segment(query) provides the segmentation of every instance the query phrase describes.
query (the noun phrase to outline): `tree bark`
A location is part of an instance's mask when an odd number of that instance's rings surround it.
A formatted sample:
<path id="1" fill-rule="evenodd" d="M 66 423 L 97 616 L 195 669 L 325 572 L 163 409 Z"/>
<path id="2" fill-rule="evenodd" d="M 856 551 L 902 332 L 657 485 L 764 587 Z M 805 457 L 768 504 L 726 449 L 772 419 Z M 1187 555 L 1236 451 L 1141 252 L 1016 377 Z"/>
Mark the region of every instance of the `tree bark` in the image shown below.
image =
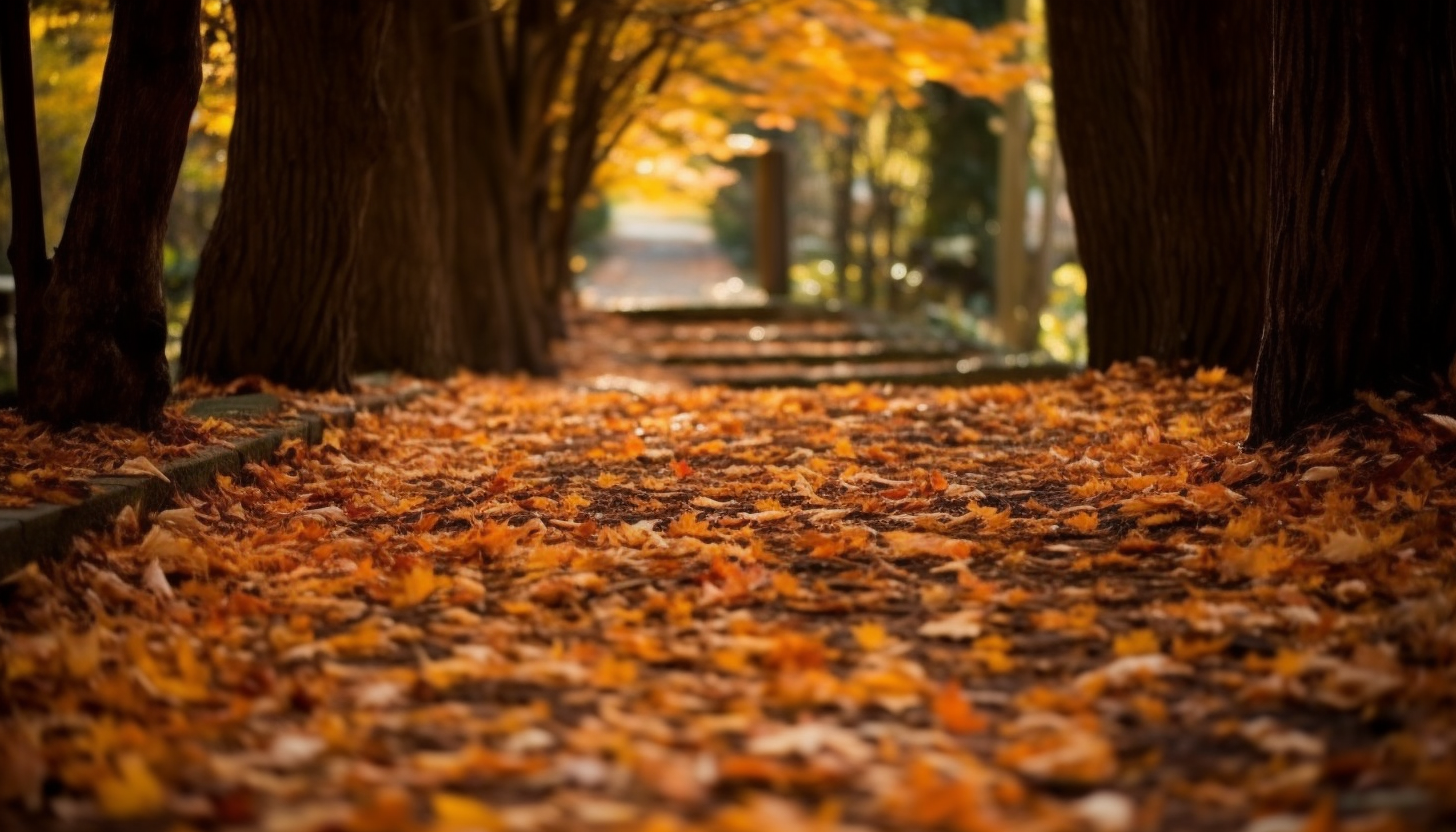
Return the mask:
<path id="1" fill-rule="evenodd" d="M 1152 354 L 1164 361 L 1223 366 L 1239 373 L 1252 369 L 1258 348 L 1263 296 L 1263 246 L 1266 223 L 1269 39 L 1273 3 L 1268 0 L 1184 0 L 1172 3 L 1148 0 L 1150 62 L 1148 75 L 1151 127 L 1151 214 L 1157 246 L 1161 309 Z"/>
<path id="2" fill-rule="evenodd" d="M 237 28 L 237 116 L 229 147 L 229 169 L 216 222 L 200 259 L 193 314 L 184 338 L 184 372 L 220 381 L 254 373 L 299 389 L 347 389 L 355 360 L 355 316 L 360 243 L 372 172 L 384 146 L 384 117 L 378 81 L 383 43 L 393 4 L 390 0 L 342 0 L 328 3 L 234 0 Z"/>
<path id="3" fill-rule="evenodd" d="M 1250 369 L 1257 345 L 1262 273 L 1269 4 L 1264 0 L 1189 0 L 1170 4 L 1153 0 L 1110 0 L 1104 3 L 1048 0 L 1048 29 L 1068 194 L 1076 214 L 1079 254 L 1087 273 L 1090 362 L 1095 368 L 1147 355 L 1171 363 L 1218 364 L 1240 372 Z"/>
<path id="4" fill-rule="evenodd" d="M 29 417 L 62 424 L 84 421 L 111 422 L 145 428 L 157 425 L 170 390 L 170 375 L 165 355 L 166 317 L 161 285 L 162 251 L 167 215 L 186 145 L 188 127 L 201 82 L 200 3 L 196 0 L 118 0 L 114 8 L 112 37 L 105 64 L 96 115 L 83 154 L 77 186 L 39 307 L 29 303 L 26 315 L 44 315 L 44 321 L 25 321 L 27 373 L 20 378 L 25 412 Z"/>
<path id="5" fill-rule="evenodd" d="M 447 133 L 454 129 L 448 98 L 434 94 L 439 111 L 426 111 L 427 88 L 442 81 L 426 74 L 425 61 L 440 61 L 440 50 L 449 34 L 434 4 L 410 3 L 397 5 L 391 35 L 385 42 L 380 78 L 387 133 L 386 150 L 374 171 L 358 257 L 357 327 L 360 334 L 354 366 L 361 371 L 396 370 L 435 379 L 449 374 L 461 363 L 456 341 L 454 287 L 444 254 L 446 217 L 440 188 L 454 188 L 448 176 L 438 181 L 431 168 L 432 130 Z"/>
<path id="6" fill-rule="evenodd" d="M 479 0 L 455 0 L 451 7 L 450 42 L 448 51 L 453 127 L 448 139 L 452 147 L 455 215 L 448 219 L 454 240 L 452 269 L 457 289 L 457 315 L 461 349 L 467 366 L 474 371 L 508 373 L 523 371 L 543 374 L 552 370 L 541 311 L 532 305 L 535 272 L 529 268 L 536 235 L 527 222 L 525 201 L 512 184 L 526 175 L 515 168 L 510 138 L 503 137 L 495 113 L 504 103 L 486 81 L 491 71 L 485 41 L 493 32 L 480 21 L 488 12 Z"/>
<path id="7" fill-rule="evenodd" d="M 7 253 L 15 276 L 16 360 L 18 391 L 22 408 L 30 411 L 36 387 L 28 382 L 33 377 L 39 337 L 43 329 L 44 315 L 40 302 L 48 281 L 50 265 L 46 249 L 41 174 L 38 145 L 28 2 L 8 2 L 0 10 L 0 83 L 3 88 L 4 124 L 12 202 L 12 235 Z"/>
<path id="8" fill-rule="evenodd" d="M 858 118 L 847 115 L 843 133 L 828 136 L 829 177 L 831 190 L 831 244 L 836 270 L 836 287 L 839 300 L 844 304 L 850 304 L 849 268 L 852 263 L 851 239 L 853 216 L 854 159 L 858 140 Z"/>
<path id="9" fill-rule="evenodd" d="M 1348 403 L 1356 390 L 1429 386 L 1433 372 L 1443 375 L 1456 352 L 1456 51 L 1456 11 L 1450 4 L 1400 0 L 1354 0 L 1333 4 L 1304 0 L 1276 3 L 1273 21 L 1273 81 L 1269 245 L 1264 330 L 1255 377 L 1250 445 L 1286 438 L 1301 425 Z"/>
<path id="10" fill-rule="evenodd" d="M 1067 174 L 1067 192 L 1076 218 L 1079 256 L 1089 279 L 1086 298 L 1090 366 L 1102 368 L 1151 353 L 1154 341 L 1159 275 L 1149 199 L 1149 103 L 1143 81 L 1147 34 L 1143 0 L 1047 0 L 1047 28 L 1054 79 L 1055 107 Z"/>

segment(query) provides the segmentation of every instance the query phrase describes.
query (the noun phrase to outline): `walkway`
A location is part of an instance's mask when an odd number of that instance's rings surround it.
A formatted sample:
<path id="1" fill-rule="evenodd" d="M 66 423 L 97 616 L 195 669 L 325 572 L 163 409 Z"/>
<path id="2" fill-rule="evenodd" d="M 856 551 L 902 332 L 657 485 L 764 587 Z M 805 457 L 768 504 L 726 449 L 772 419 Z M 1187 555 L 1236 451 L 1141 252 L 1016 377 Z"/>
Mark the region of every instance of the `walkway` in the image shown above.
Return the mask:
<path id="1" fill-rule="evenodd" d="M 1290 456 L 1241 453 L 1248 388 L 1215 372 L 1183 379 L 1127 370 L 1021 387 L 746 391 L 590 392 L 563 385 L 459 379 L 406 406 L 246 471 L 155 517 L 124 516 L 67 562 L 21 573 L 0 585 L 0 828 L 36 830 L 258 829 L 268 832 L 461 832 L 467 830 L 1130 832 L 1137 830 L 1307 832 L 1451 828 L 1456 819 L 1455 467 L 1445 424 L 1422 414 L 1451 412 L 1452 402 L 1374 402 L 1338 432 Z"/>

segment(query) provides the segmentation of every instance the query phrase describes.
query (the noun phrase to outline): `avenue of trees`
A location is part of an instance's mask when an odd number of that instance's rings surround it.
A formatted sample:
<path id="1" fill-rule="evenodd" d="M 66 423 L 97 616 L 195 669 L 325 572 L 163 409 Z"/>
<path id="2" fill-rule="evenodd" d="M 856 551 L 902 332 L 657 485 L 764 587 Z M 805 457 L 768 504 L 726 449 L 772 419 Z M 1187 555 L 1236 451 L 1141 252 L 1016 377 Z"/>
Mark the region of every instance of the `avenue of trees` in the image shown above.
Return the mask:
<path id="1" fill-rule="evenodd" d="M 722 154 L 731 124 L 758 117 L 782 127 L 804 117 L 827 123 L 864 113 L 886 94 L 910 101 L 923 81 L 939 81 L 967 95 L 993 95 L 1022 83 L 1027 71 L 1006 61 L 1018 38 L 1011 32 L 980 32 L 956 19 L 900 12 L 895 3 L 860 0 L 601 0 L 592 2 L 451 0 L 423 3 L 383 0 L 287 4 L 231 0 L 237 103 L 221 205 L 198 267 L 194 308 L 183 341 L 183 373 L 219 380 L 255 373 L 300 388 L 344 389 L 355 371 L 392 368 L 438 377 L 463 367 L 479 371 L 551 373 L 550 341 L 565 334 L 561 311 L 572 229 L 581 198 L 594 183 L 631 163 L 630 147 L 666 152 Z M 26 372 L 20 380 L 22 407 L 35 416 L 34 391 L 61 380 Z M 31 293 L 21 298 L 21 318 L 46 316 Z M 20 107 L 29 80 L 17 77 L 6 107 Z M 58 421 L 98 417 L 92 410 L 43 414 Z M 32 121 L 18 110 L 6 122 L 20 132 Z M 18 35 L 8 53 L 28 64 Z M 125 214 L 112 218 L 121 227 L 141 221 Z M 22 337 L 21 354 L 33 352 L 31 339 Z"/>
<path id="2" fill-rule="evenodd" d="M 458 370 L 551 374 L 550 341 L 566 335 L 561 310 L 576 212 L 588 190 L 644 152 L 723 155 L 731 125 L 753 119 L 772 129 L 811 119 L 835 136 L 890 101 L 913 107 L 926 80 L 970 96 L 999 96 L 1023 82 L 1014 30 L 986 30 L 889 0 L 332 0 L 327 3 L 230 0 L 231 38 L 236 95 L 221 206 L 202 253 L 182 357 L 183 373 L 221 381 L 252 373 L 303 389 L 346 389 L 355 371 L 393 368 L 435 378 Z M 1367 388 L 1386 390 L 1443 378 L 1456 348 L 1456 294 L 1449 274 L 1455 247 L 1456 11 L 1421 0 L 1353 0 L 1329 8 L 1313 0 L 1045 1 L 1058 122 L 1087 281 L 1092 365 L 1148 355 L 1174 365 L 1222 365 L 1256 378 L 1251 442 L 1280 439 Z M 47 253 L 26 2 L 7 3 L 0 17 L 0 52 L 13 210 L 10 259 L 17 276 L 20 405 L 32 419 L 155 424 L 167 394 L 160 243 L 197 99 L 202 59 L 200 0 L 115 0 L 110 49 L 70 211 L 54 254 Z"/>

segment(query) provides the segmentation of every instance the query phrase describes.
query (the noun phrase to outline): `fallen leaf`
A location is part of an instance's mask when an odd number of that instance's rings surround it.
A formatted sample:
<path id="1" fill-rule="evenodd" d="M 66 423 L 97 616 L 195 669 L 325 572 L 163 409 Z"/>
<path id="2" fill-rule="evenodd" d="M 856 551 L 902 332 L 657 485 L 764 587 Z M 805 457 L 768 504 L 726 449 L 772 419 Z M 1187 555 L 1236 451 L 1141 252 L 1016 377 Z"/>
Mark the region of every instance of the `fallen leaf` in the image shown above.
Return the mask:
<path id="1" fill-rule="evenodd" d="M 119 474 L 145 476 L 159 479 L 165 482 L 171 482 L 168 478 L 156 465 L 146 458 L 138 456 L 128 460 L 120 465 L 114 472 Z"/>

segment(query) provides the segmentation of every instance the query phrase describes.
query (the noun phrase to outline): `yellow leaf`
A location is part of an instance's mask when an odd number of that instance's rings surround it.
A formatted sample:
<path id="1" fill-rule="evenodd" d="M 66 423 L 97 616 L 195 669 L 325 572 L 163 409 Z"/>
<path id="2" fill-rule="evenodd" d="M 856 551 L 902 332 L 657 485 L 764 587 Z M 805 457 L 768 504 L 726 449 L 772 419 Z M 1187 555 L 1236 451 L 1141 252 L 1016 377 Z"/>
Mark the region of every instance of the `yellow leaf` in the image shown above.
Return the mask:
<path id="1" fill-rule="evenodd" d="M 1207 387 L 1216 386 L 1222 382 L 1226 376 L 1227 372 L 1225 368 L 1219 367 L 1200 369 L 1196 371 L 1194 378 L 1197 384 Z"/>
<path id="2" fill-rule="evenodd" d="M 1157 653 L 1161 651 L 1161 645 L 1156 635 L 1150 629 L 1140 629 L 1115 637 L 1113 645 L 1114 654 L 1121 657 Z"/>
<path id="3" fill-rule="evenodd" d="M 113 819 L 137 818 L 160 814 L 166 807 L 166 791 L 151 771 L 144 759 L 135 753 L 128 753 L 117 758 L 115 775 L 106 776 L 96 783 L 96 799 L 104 814 Z"/>
<path id="4" fill-rule="evenodd" d="M 486 804 L 465 796 L 442 792 L 432 795 L 431 804 L 435 817 L 434 829 L 438 832 L 497 832 L 506 828 L 505 823 L 497 812 Z"/>
<path id="5" fill-rule="evenodd" d="M 872 622 L 851 627 L 851 631 L 856 641 L 863 650 L 874 651 L 879 649 L 887 643 L 888 637 L 884 627 L 877 623 Z"/>
<path id="6" fill-rule="evenodd" d="M 436 590 L 437 584 L 432 565 L 426 563 L 419 563 L 402 578 L 395 590 L 391 604 L 396 608 L 415 606 L 426 600 Z"/>
<path id="7" fill-rule="evenodd" d="M 63 633 L 60 637 L 66 669 L 72 679 L 86 679 L 93 675 L 100 665 L 100 648 L 99 629 L 93 628 L 79 634 Z"/>

